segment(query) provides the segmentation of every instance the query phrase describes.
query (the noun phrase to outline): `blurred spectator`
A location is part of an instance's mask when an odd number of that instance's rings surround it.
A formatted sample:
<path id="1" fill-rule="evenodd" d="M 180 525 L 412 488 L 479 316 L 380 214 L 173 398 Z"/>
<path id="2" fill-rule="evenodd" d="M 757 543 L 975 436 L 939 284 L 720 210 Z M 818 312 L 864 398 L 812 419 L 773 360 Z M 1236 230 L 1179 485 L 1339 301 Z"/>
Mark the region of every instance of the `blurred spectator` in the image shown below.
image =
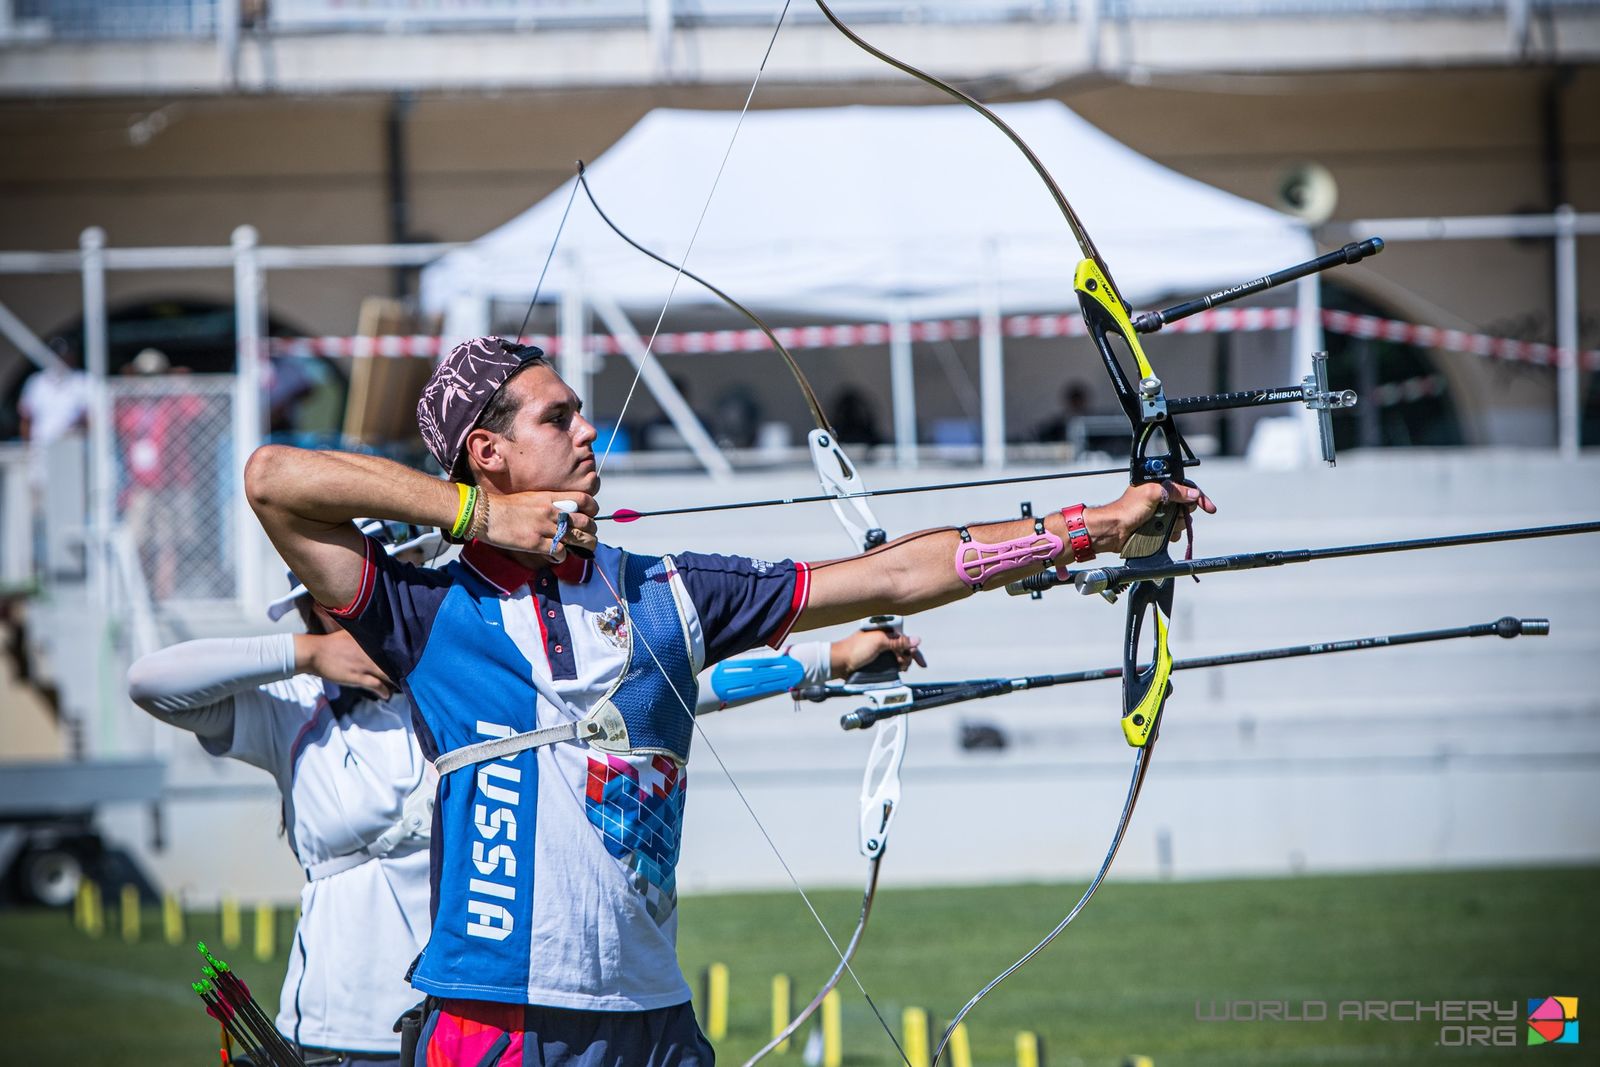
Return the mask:
<path id="1" fill-rule="evenodd" d="M 721 392 L 714 408 L 712 433 L 719 446 L 727 448 L 750 448 L 755 446 L 763 418 L 762 408 L 752 391 L 745 385 L 735 385 Z"/>
<path id="2" fill-rule="evenodd" d="M 179 565 L 196 535 L 196 458 L 184 448 L 186 428 L 202 414 L 202 402 L 193 394 L 157 393 L 120 397 L 115 404 L 113 418 L 116 434 L 123 451 L 124 475 L 118 508 L 136 547 L 153 596 L 159 600 L 171 597 L 176 590 Z M 123 374 L 149 378 L 185 372 L 187 368 L 172 368 L 164 352 L 147 347 L 123 368 Z"/>
<path id="3" fill-rule="evenodd" d="M 1120 415 L 1097 414 L 1090 408 L 1088 387 L 1082 381 L 1071 381 L 1062 390 L 1060 411 L 1037 425 L 1034 434 L 1035 440 L 1042 443 L 1066 443 L 1071 445 L 1073 456 L 1080 456 L 1088 452 L 1103 451 L 1113 454 L 1126 451 L 1128 444 L 1126 419 Z"/>
<path id="4" fill-rule="evenodd" d="M 1082 381 L 1071 381 L 1064 386 L 1060 397 L 1062 409 L 1038 424 L 1034 433 L 1035 440 L 1042 443 L 1064 443 L 1073 437 L 1073 423 L 1089 414 L 1088 389 Z"/>
<path id="5" fill-rule="evenodd" d="M 338 447 L 348 386 L 340 373 L 330 361 L 316 357 L 284 357 L 271 360 L 267 389 L 269 416 L 269 431 L 275 440 L 303 447 Z"/>
<path id="6" fill-rule="evenodd" d="M 878 427 L 876 409 L 870 397 L 855 386 L 847 386 L 836 393 L 830 406 L 830 420 L 841 443 L 874 446 L 881 444 L 884 439 Z"/>
<path id="7" fill-rule="evenodd" d="M 53 344 L 62 363 L 36 371 L 24 384 L 18 403 L 21 436 L 28 444 L 29 481 L 36 492 L 42 492 L 47 476 L 47 453 L 54 442 L 84 426 L 87 420 L 89 401 L 89 382 L 86 374 L 79 368 L 78 353 L 70 346 L 58 341 Z"/>

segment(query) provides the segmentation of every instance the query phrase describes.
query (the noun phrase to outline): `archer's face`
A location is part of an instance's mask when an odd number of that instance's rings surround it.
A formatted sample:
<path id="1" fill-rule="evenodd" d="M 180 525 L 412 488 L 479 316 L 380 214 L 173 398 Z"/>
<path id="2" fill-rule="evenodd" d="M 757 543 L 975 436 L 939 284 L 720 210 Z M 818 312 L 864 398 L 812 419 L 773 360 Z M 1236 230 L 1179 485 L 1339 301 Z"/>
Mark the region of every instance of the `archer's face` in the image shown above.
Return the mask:
<path id="1" fill-rule="evenodd" d="M 495 435 L 495 450 L 505 470 L 490 472 L 497 488 L 505 492 L 573 490 L 593 495 L 599 490 L 600 479 L 592 446 L 598 432 L 581 414 L 582 401 L 560 377 L 549 367 L 530 367 L 519 374 L 505 387 L 520 403 L 509 435 Z"/>

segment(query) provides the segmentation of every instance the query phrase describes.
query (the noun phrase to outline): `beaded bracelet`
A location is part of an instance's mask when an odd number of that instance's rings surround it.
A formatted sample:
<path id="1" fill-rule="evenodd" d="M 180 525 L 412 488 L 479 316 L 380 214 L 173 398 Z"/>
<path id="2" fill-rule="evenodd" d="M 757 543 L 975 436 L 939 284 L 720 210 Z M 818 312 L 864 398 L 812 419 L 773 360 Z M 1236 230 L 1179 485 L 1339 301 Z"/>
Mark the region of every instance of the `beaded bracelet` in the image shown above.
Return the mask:
<path id="1" fill-rule="evenodd" d="M 486 493 L 480 493 L 475 499 L 475 506 L 473 514 L 468 524 L 464 539 L 469 542 L 480 539 L 487 533 L 489 523 L 490 507 L 490 499 Z"/>

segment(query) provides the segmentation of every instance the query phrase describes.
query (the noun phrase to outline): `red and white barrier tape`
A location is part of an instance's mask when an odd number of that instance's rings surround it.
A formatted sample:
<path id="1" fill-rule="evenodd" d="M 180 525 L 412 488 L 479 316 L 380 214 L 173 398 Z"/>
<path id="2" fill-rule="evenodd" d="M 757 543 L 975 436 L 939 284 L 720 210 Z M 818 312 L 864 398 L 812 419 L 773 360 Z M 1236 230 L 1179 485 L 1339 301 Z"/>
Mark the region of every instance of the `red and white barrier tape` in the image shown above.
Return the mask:
<path id="1" fill-rule="evenodd" d="M 1323 327 L 1330 332 L 1362 338 L 1373 338 L 1548 367 L 1558 366 L 1560 350 L 1551 345 L 1471 333 L 1334 310 L 1322 310 Z M 329 356 L 438 357 L 442 345 L 438 337 L 427 335 L 400 335 L 376 337 L 331 336 L 269 339 L 269 354 L 274 357 Z M 1169 333 L 1250 332 L 1291 329 L 1298 315 L 1294 308 L 1268 308 L 1221 308 L 1202 312 L 1165 328 Z M 791 350 L 888 345 L 893 329 L 885 322 L 777 328 L 774 332 Z M 752 352 L 771 348 L 770 341 L 757 329 L 664 333 L 657 336 L 654 351 L 663 355 Z M 1002 334 L 1009 338 L 1048 338 L 1084 336 L 1085 326 L 1076 314 L 1007 316 L 1001 321 Z M 918 321 L 909 325 L 913 342 L 970 340 L 980 335 L 979 320 L 971 318 Z M 587 352 L 609 355 L 622 353 L 621 343 L 611 334 L 590 334 L 585 341 Z M 523 338 L 553 355 L 561 353 L 561 337 L 534 335 Z M 1579 351 L 1580 367 L 1600 370 L 1600 350 Z"/>
<path id="2" fill-rule="evenodd" d="M 1323 310 L 1322 315 L 1325 330 L 1350 336 L 1388 340 L 1429 348 L 1473 354 L 1501 360 L 1553 367 L 1560 363 L 1560 349 L 1552 345 L 1470 333 L 1333 310 Z M 1579 351 L 1580 366 L 1588 370 L 1600 369 L 1600 350 Z"/>

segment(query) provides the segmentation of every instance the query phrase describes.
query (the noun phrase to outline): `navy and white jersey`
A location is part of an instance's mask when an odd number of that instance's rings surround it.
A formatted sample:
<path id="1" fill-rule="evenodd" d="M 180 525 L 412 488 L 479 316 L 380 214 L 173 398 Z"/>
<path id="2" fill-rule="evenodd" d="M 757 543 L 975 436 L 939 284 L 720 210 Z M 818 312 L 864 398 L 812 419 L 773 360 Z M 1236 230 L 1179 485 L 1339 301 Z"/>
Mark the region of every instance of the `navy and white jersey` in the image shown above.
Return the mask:
<path id="1" fill-rule="evenodd" d="M 470 766 L 441 777 L 432 833 L 432 935 L 412 978 L 417 989 L 435 996 L 589 1010 L 646 1011 L 684 1003 L 691 995 L 677 965 L 675 873 L 687 785 L 686 765 L 699 670 L 761 644 L 780 647 L 805 604 L 810 579 L 805 564 L 688 553 L 664 557 L 635 557 L 604 545 L 590 562 L 573 557 L 560 567 L 532 570 L 476 541 L 443 570 L 420 569 L 395 561 L 369 540 L 360 590 L 350 604 L 331 609 L 388 676 L 401 681 L 416 710 L 418 740 L 430 758 L 483 740 L 571 721 L 571 712 L 540 697 L 532 680 L 536 674 L 580 714 L 609 699 L 631 720 L 632 751 L 620 753 L 565 742 Z"/>

